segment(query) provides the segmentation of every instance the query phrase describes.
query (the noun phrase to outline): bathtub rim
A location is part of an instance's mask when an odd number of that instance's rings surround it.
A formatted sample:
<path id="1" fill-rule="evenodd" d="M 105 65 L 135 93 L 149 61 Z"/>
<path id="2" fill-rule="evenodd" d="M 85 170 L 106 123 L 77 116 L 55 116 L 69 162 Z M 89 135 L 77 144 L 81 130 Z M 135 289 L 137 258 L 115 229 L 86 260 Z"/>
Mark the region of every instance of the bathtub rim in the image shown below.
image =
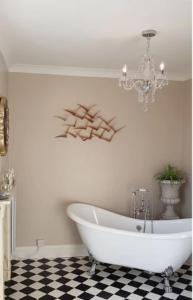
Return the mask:
<path id="1" fill-rule="evenodd" d="M 113 212 L 109 211 L 109 210 L 98 207 L 94 205 L 79 202 L 75 202 L 68 205 L 67 209 L 67 213 L 68 217 L 76 223 L 93 229 L 97 229 L 102 231 L 114 233 L 118 233 L 123 235 L 143 238 L 154 239 L 181 239 L 192 238 L 192 230 L 188 231 L 181 232 L 175 233 L 156 233 L 150 233 L 134 232 L 121 229 L 118 229 L 93 223 L 86 220 L 78 216 L 73 212 L 72 213 L 72 208 L 76 206 L 85 206 L 91 208 L 95 208 L 108 213 L 113 214 L 122 218 L 128 218 L 126 219 L 136 220 L 136 219 L 129 217 Z M 192 219 L 193 218 L 183 218 L 183 219 L 161 220 L 156 220 L 154 221 L 161 222 L 166 222 L 171 223 L 171 222 L 175 223 L 179 221 L 186 220 L 190 220 L 191 223 Z M 143 220 L 138 220 L 139 222 L 143 222 Z"/>

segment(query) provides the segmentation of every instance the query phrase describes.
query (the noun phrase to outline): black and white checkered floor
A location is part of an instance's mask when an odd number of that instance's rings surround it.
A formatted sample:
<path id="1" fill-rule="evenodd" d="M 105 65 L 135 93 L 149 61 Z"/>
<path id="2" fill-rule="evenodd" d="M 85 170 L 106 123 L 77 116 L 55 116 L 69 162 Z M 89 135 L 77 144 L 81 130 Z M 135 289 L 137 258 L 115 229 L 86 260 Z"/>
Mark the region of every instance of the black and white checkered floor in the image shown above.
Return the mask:
<path id="1" fill-rule="evenodd" d="M 119 300 L 128 299 L 132 300 L 151 299 L 155 300 L 162 299 L 177 299 L 179 300 L 192 299 L 191 273 L 191 266 L 185 265 L 178 271 L 176 276 L 171 279 L 171 283 L 173 287 L 173 292 L 169 294 L 164 294 L 162 278 L 159 274 L 149 274 L 139 270 L 112 265 L 101 264 L 97 265 L 96 275 L 89 279 L 87 272 L 89 264 L 87 257 L 81 258 L 74 258 L 59 258 L 51 260 L 46 259 L 34 260 L 12 261 L 12 279 L 6 282 L 5 290 L 6 300 L 29 300 L 38 299 L 45 300 L 60 299 L 69 300 L 73 299 L 82 300 L 102 300 L 100 299 Z"/>

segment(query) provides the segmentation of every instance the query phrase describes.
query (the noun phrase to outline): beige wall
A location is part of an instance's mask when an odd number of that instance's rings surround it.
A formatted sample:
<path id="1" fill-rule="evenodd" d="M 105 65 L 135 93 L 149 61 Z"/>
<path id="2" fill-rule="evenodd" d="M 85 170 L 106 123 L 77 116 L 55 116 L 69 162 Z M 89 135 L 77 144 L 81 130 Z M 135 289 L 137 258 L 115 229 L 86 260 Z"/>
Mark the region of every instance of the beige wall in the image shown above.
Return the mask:
<path id="1" fill-rule="evenodd" d="M 170 82 L 168 86 L 157 94 L 158 101 L 150 109 L 148 113 L 144 113 L 140 106 L 136 101 L 136 93 L 124 91 L 118 88 L 117 80 L 113 79 L 72 77 L 30 74 L 22 74 L 10 73 L 9 78 L 9 92 L 11 116 L 11 162 L 16 171 L 17 183 L 17 246 L 24 246 L 33 245 L 36 238 L 44 238 L 47 244 L 66 244 L 80 242 L 75 227 L 65 214 L 66 206 L 71 202 L 78 201 L 90 203 L 127 215 L 129 211 L 130 202 L 129 197 L 131 189 L 138 186 L 146 186 L 151 188 L 154 193 L 155 214 L 159 216 L 160 208 L 158 183 L 152 178 L 163 166 L 169 162 L 181 168 L 185 168 L 183 153 L 184 125 L 184 107 L 186 86 L 186 82 Z M 117 125 L 126 125 L 124 129 L 117 134 L 111 143 L 95 140 L 84 142 L 72 138 L 64 139 L 57 139 L 53 137 L 62 131 L 62 123 L 53 115 L 62 114 L 64 108 L 71 108 L 78 103 L 86 104 L 97 104 L 107 118 L 115 115 L 117 119 Z"/>
<path id="2" fill-rule="evenodd" d="M 8 80 L 8 74 L 6 64 L 3 56 L 1 52 L 0 53 L 0 95 L 3 96 L 7 96 Z"/>
<path id="3" fill-rule="evenodd" d="M 183 149 L 182 157 L 184 169 L 186 172 L 187 177 L 186 182 L 185 189 L 183 189 L 182 198 L 183 196 L 184 201 L 181 202 L 180 211 L 181 209 L 181 215 L 185 217 L 191 217 L 192 213 L 192 155 L 192 115 L 192 80 L 189 80 L 185 82 L 185 87 L 184 108 L 184 112 L 183 139 Z"/>

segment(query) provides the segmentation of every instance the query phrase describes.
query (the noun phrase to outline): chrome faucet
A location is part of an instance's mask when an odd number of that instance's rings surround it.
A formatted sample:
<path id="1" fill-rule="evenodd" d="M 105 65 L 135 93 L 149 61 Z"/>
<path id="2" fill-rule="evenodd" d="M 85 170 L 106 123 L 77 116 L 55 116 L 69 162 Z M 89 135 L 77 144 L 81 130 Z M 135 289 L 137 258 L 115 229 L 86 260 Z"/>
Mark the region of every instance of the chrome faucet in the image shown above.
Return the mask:
<path id="1" fill-rule="evenodd" d="M 150 192 L 149 190 L 144 188 L 140 188 L 132 193 L 132 194 L 134 201 L 133 216 L 135 219 L 140 216 L 142 214 L 144 218 L 144 222 L 143 231 L 144 233 L 146 230 L 146 222 L 147 220 L 151 220 L 151 232 L 153 232 L 153 221 L 151 216 L 151 212 L 149 202 L 148 200 L 144 198 L 145 193 L 149 193 Z M 137 193 L 140 193 L 141 195 L 141 202 L 139 207 L 136 207 Z"/>

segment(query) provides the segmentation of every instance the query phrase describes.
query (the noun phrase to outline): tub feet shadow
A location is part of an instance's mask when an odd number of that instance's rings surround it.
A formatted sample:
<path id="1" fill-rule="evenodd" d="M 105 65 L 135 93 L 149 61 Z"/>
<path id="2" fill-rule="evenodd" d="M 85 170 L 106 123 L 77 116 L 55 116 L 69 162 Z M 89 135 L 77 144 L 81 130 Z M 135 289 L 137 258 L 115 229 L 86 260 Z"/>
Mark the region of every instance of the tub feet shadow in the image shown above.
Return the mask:
<path id="1" fill-rule="evenodd" d="M 173 269 L 170 265 L 169 267 L 165 269 L 165 270 L 162 274 L 163 279 L 164 277 L 164 285 L 165 293 L 172 293 L 172 288 L 170 284 L 170 278 L 174 273 Z"/>
<path id="2" fill-rule="evenodd" d="M 97 262 L 90 252 L 88 251 L 89 256 L 90 268 L 88 272 L 89 277 L 93 277 L 91 276 L 95 275 Z"/>

